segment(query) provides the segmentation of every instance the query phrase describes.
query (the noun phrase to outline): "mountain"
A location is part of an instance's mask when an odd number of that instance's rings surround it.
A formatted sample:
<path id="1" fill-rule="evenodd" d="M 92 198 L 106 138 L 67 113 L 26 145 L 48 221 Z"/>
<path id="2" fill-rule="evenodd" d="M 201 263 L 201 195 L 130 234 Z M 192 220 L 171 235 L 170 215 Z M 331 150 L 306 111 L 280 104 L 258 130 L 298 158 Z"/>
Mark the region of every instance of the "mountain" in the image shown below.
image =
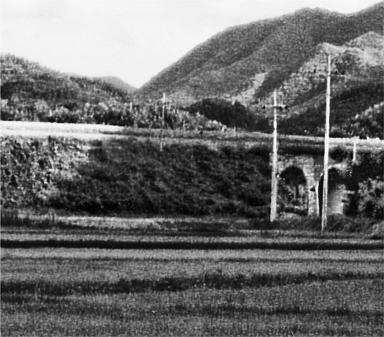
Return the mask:
<path id="1" fill-rule="evenodd" d="M 134 93 L 137 89 L 116 76 L 104 76 L 102 77 L 96 78 L 104 82 L 109 84 L 119 90 L 127 92 L 129 94 L 130 94 Z"/>
<path id="2" fill-rule="evenodd" d="M 0 55 L 1 75 L 1 118 L 9 120 L 47 120 L 63 122 L 96 122 L 103 123 L 109 121 L 113 124 L 122 124 L 121 114 L 127 110 L 131 99 L 127 91 L 100 79 L 93 79 L 85 77 L 57 72 L 33 62 L 8 54 Z"/>
<path id="3" fill-rule="evenodd" d="M 207 97 L 226 98 L 237 96 L 242 98 L 241 102 L 248 104 L 267 95 L 301 67 L 304 63 L 315 56 L 319 45 L 325 43 L 339 46 L 370 31 L 383 34 L 384 1 L 374 6 L 352 15 L 344 15 L 319 9 L 304 9 L 289 15 L 230 28 L 216 35 L 192 50 L 181 59 L 158 74 L 136 92 L 140 97 L 158 98 L 165 92 L 173 99 L 185 105 Z"/>
<path id="4" fill-rule="evenodd" d="M 326 86 L 325 81 L 327 70 L 327 55 L 331 56 L 332 61 L 331 92 L 331 133 L 335 136 L 351 136 L 358 135 L 363 136 L 356 127 L 356 121 L 363 122 L 364 118 L 368 116 L 365 111 L 372 111 L 369 117 L 373 123 L 379 123 L 383 116 L 382 102 L 384 101 L 384 88 L 383 84 L 384 72 L 383 60 L 384 60 L 383 36 L 373 32 L 369 32 L 340 46 L 324 43 L 320 44 L 317 48 L 314 56 L 302 65 L 297 71 L 293 73 L 280 85 L 275 87 L 278 93 L 279 99 L 289 106 L 288 110 L 282 117 L 279 128 L 285 133 L 319 135 L 323 134 L 325 103 L 325 94 Z M 272 100 L 272 95 L 268 94 L 260 99 L 257 104 L 253 104 L 251 108 L 255 113 L 261 115 L 266 114 L 261 107 Z M 383 122 L 380 129 L 370 128 L 376 132 L 365 135 L 383 137 Z"/>

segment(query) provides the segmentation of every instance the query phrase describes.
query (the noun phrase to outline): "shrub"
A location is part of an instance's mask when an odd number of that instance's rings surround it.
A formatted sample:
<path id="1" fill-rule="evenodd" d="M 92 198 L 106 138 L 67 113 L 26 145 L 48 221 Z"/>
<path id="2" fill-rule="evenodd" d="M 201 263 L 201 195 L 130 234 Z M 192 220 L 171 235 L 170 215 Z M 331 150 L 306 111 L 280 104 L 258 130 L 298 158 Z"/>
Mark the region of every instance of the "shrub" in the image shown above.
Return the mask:
<path id="1" fill-rule="evenodd" d="M 193 104 L 186 109 L 193 114 L 199 113 L 211 120 L 215 120 L 229 127 L 237 127 L 247 129 L 252 129 L 255 122 L 253 117 L 243 105 L 238 102 L 232 103 L 225 100 L 219 99 L 204 99 L 201 101 Z"/>
<path id="2" fill-rule="evenodd" d="M 359 183 L 358 198 L 358 208 L 360 213 L 368 217 L 372 217 L 378 219 L 384 219 L 384 182 L 378 178 L 374 179 L 369 178 L 365 182 Z"/>

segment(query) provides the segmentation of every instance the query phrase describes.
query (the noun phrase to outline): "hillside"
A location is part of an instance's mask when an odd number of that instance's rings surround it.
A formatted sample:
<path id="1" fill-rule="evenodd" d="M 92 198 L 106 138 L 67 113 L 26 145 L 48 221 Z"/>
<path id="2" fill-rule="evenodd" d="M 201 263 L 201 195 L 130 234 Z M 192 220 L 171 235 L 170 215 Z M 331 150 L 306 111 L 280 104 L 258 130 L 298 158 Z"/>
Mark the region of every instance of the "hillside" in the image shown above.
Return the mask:
<path id="1" fill-rule="evenodd" d="M 382 103 L 384 99 L 384 89 L 382 83 L 384 72 L 383 61 L 384 57 L 383 36 L 373 32 L 369 32 L 340 46 L 324 43 L 317 46 L 315 54 L 295 72 L 291 74 L 281 85 L 274 88 L 278 91 L 279 100 L 290 107 L 284 114 L 280 114 L 282 119 L 280 126 L 281 131 L 285 133 L 317 135 L 323 135 L 325 103 L 325 81 L 327 69 L 326 61 L 329 54 L 332 58 L 332 74 L 331 81 L 332 85 L 331 118 L 332 133 L 336 136 L 366 136 L 383 137 L 383 124 L 379 121 L 383 119 Z M 272 93 L 261 93 L 260 89 L 256 93 L 260 97 L 256 104 L 252 104 L 251 109 L 256 115 L 263 116 L 266 112 L 262 107 L 272 101 Z M 372 127 L 363 134 L 359 132 L 357 122 L 365 124 L 370 120 L 374 124 L 378 124 L 376 128 Z M 373 113 L 363 114 L 367 109 L 371 109 Z"/>
<path id="2" fill-rule="evenodd" d="M 98 79 L 104 82 L 109 84 L 119 90 L 127 92 L 129 94 L 131 94 L 137 90 L 137 88 L 136 88 L 117 77 L 113 76 L 102 76 L 104 77 L 99 77 Z"/>
<path id="3" fill-rule="evenodd" d="M 247 104 L 255 99 L 254 95 L 257 90 L 256 99 L 269 93 L 274 87 L 278 86 L 293 73 L 297 71 L 304 63 L 315 55 L 319 44 L 327 43 L 339 46 L 368 32 L 383 33 L 384 2 L 382 2 L 370 8 L 352 15 L 344 15 L 330 12 L 319 9 L 304 9 L 289 15 L 230 28 L 220 33 L 193 49 L 181 59 L 160 73 L 138 90 L 137 94 L 143 97 L 160 97 L 162 92 L 166 92 L 174 99 L 183 104 L 189 104 L 203 98 L 212 97 L 229 98 L 243 93 L 246 97 L 243 101 Z"/>
<path id="4" fill-rule="evenodd" d="M 66 74 L 51 70 L 36 63 L 8 54 L 0 56 L 2 74 L 1 81 L 1 120 L 14 120 L 71 123 L 86 123 L 107 124 L 125 126 L 133 126 L 143 128 L 182 128 L 186 130 L 219 130 L 224 126 L 199 114 L 192 115 L 168 104 L 164 114 L 164 122 L 160 117 L 163 113 L 161 104 L 154 102 L 146 104 L 132 104 L 132 93 L 135 89 L 116 77 L 90 78 Z"/>
<path id="5" fill-rule="evenodd" d="M 109 119 L 115 119 L 117 123 L 121 119 L 119 113 L 127 109 L 130 98 L 127 92 L 99 79 L 94 79 L 57 72 L 30 61 L 6 53 L 0 57 L 2 74 L 1 81 L 2 119 L 11 120 L 49 120 L 63 122 L 102 122 L 105 115 L 110 114 Z"/>

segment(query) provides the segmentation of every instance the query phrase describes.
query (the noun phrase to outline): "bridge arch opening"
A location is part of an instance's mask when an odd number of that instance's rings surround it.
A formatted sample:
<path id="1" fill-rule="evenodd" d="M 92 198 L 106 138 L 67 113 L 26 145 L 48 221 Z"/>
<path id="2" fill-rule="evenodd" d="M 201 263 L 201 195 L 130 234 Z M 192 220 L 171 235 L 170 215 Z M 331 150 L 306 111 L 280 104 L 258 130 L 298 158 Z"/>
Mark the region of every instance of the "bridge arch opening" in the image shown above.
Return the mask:
<path id="1" fill-rule="evenodd" d="M 288 214 L 307 215 L 308 211 L 308 190 L 306 178 L 304 174 L 303 170 L 295 166 L 289 166 L 281 172 L 279 180 L 279 197 L 280 209 L 283 213 Z"/>
<path id="2" fill-rule="evenodd" d="M 347 190 L 342 173 L 338 169 L 334 168 L 330 168 L 328 171 L 328 200 L 327 215 L 336 214 L 344 214 L 345 210 L 346 198 L 346 194 Z M 322 175 L 319 182 L 318 194 L 319 206 L 319 212 L 320 216 L 322 215 L 323 191 L 323 175 Z"/>

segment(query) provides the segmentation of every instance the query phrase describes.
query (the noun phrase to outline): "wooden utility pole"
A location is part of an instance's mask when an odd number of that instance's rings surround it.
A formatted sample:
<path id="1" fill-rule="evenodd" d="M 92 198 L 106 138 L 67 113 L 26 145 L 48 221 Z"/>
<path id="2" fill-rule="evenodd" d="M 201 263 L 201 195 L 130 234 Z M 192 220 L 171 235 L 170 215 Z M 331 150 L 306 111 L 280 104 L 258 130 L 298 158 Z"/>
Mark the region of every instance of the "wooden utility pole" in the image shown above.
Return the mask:
<path id="1" fill-rule="evenodd" d="M 327 78 L 326 101 L 326 113 L 325 128 L 324 147 L 323 182 L 322 208 L 322 212 L 321 231 L 323 232 L 327 225 L 328 200 L 328 173 L 329 151 L 329 142 L 330 120 L 330 111 L 331 89 L 331 57 L 332 56 L 328 55 L 327 63 L 328 63 L 327 74 Z"/>
<path id="2" fill-rule="evenodd" d="M 274 101 L 272 106 L 265 106 L 268 107 L 273 107 L 274 111 L 273 128 L 273 142 L 272 165 L 271 189 L 270 221 L 272 222 L 275 221 L 277 216 L 277 205 L 278 183 L 278 174 L 277 170 L 278 152 L 277 126 L 277 109 L 287 107 L 284 105 L 277 105 L 277 92 L 275 89 L 274 94 Z"/>
<path id="3" fill-rule="evenodd" d="M 131 101 L 129 105 L 129 108 L 130 116 L 134 118 L 133 126 L 136 130 L 137 126 L 137 115 L 136 111 L 134 114 L 133 103 L 133 101 Z"/>
<path id="4" fill-rule="evenodd" d="M 160 140 L 160 152 L 162 152 L 163 148 L 163 135 L 164 121 L 165 113 L 166 97 L 165 93 L 163 93 L 162 108 L 161 123 Z"/>
<path id="5" fill-rule="evenodd" d="M 353 137 L 353 154 L 352 163 L 355 164 L 356 164 L 357 160 L 357 147 L 358 137 Z"/>

